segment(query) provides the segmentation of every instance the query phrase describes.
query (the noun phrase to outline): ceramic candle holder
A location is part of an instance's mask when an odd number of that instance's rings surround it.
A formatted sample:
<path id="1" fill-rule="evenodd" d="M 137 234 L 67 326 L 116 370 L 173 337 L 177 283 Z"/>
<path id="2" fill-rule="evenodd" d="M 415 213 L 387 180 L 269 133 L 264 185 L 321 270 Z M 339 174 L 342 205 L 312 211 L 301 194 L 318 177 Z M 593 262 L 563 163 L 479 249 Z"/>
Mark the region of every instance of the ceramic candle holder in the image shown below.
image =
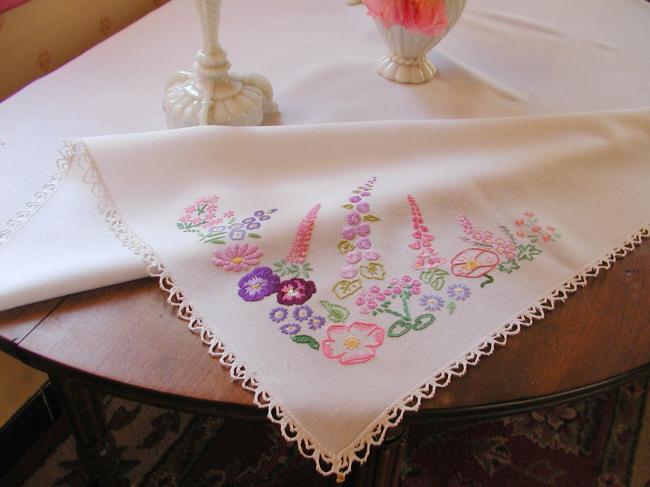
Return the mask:
<path id="1" fill-rule="evenodd" d="M 230 72 L 230 65 L 227 55 L 218 42 L 218 29 L 220 18 L 221 0 L 194 0 L 200 18 L 203 41 L 202 48 L 197 54 L 193 71 L 180 71 L 171 76 L 166 85 L 163 105 L 169 129 L 199 125 L 258 125 L 262 123 L 264 114 L 277 111 L 277 106 L 273 99 L 273 92 L 270 82 L 264 77 L 258 74 L 240 75 Z"/>
<path id="2" fill-rule="evenodd" d="M 380 20 L 375 17 L 375 23 L 380 34 L 389 48 L 389 52 L 380 59 L 377 65 L 377 72 L 386 79 L 402 83 L 423 83 L 432 79 L 437 73 L 437 69 L 427 57 L 427 53 L 444 38 L 455 25 L 463 12 L 467 0 L 445 0 L 448 20 L 448 25 L 444 32 L 435 36 L 429 36 L 406 29 L 400 25 L 384 26 Z"/>

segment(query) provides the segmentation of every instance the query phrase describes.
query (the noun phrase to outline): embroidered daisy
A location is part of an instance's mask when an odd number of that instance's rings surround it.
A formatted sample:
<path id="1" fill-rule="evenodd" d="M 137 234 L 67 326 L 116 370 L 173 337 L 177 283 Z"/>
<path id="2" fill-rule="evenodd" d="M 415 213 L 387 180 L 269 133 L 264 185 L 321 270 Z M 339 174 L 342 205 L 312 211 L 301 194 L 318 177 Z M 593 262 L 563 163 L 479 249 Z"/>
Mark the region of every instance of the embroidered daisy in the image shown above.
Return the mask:
<path id="1" fill-rule="evenodd" d="M 464 285 L 460 284 L 453 284 L 447 287 L 447 295 L 451 298 L 455 299 L 457 301 L 463 301 L 471 296 L 471 292 L 470 288 Z"/>
<path id="2" fill-rule="evenodd" d="M 420 305 L 427 311 L 438 311 L 443 308 L 445 303 L 444 299 L 437 295 L 426 294 L 421 296 L 419 300 Z"/>
<path id="3" fill-rule="evenodd" d="M 272 309 L 269 314 L 269 318 L 273 321 L 277 323 L 279 323 L 283 321 L 287 318 L 288 314 L 288 312 L 286 308 L 281 307 L 277 307 L 277 308 Z"/>
<path id="4" fill-rule="evenodd" d="M 298 321 L 303 321 L 308 319 L 312 316 L 313 312 L 312 308 L 306 305 L 302 305 L 304 306 L 298 306 L 298 307 L 294 309 L 293 314 L 294 319 Z"/>
<path id="5" fill-rule="evenodd" d="M 300 332 L 301 328 L 299 324 L 295 323 L 288 323 L 279 327 L 280 331 L 284 334 L 289 335 L 294 335 Z"/>

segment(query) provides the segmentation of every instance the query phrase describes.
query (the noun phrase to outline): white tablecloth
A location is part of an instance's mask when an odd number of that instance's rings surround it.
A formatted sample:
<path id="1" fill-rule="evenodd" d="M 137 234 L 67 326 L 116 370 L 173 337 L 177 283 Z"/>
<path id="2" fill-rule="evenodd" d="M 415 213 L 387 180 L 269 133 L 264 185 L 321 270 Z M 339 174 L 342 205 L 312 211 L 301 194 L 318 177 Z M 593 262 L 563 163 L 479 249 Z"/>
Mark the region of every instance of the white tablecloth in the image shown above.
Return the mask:
<path id="1" fill-rule="evenodd" d="M 362 6 L 347 8 L 342 0 L 244 0 L 223 2 L 222 41 L 237 71 L 262 73 L 272 80 L 282 115 L 268 123 L 295 124 L 350 121 L 526 116 L 634 108 L 650 106 L 650 28 L 650 7 L 642 0 L 597 0 L 551 1 L 491 0 L 471 1 L 458 26 L 430 56 L 441 72 L 433 82 L 418 87 L 390 83 L 375 74 L 374 62 L 386 50 Z M 12 219 L 55 170 L 54 158 L 63 138 L 164 129 L 164 117 L 160 107 L 163 83 L 174 70 L 189 67 L 199 43 L 196 17 L 190 0 L 175 0 L 0 104 L 0 223 Z M 32 223 L 10 239 L 0 253 L 0 309 L 144 276 L 143 264 L 110 238 L 84 187 L 57 195 L 32 218 Z M 44 240 L 48 247 L 47 256 L 38 251 Z M 82 221 L 84 231 L 70 234 Z"/>

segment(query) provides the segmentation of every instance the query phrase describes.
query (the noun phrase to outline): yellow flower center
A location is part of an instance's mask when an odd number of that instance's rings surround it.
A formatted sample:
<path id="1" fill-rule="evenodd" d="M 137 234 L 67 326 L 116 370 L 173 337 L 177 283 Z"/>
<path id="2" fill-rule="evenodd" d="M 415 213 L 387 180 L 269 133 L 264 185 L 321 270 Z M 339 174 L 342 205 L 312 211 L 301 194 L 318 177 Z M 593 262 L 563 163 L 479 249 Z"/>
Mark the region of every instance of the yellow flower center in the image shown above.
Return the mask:
<path id="1" fill-rule="evenodd" d="M 344 340 L 343 344 L 346 349 L 350 350 L 354 350 L 358 348 L 361 344 L 361 343 L 358 338 L 357 338 L 353 336 L 349 336 Z"/>
<path id="2" fill-rule="evenodd" d="M 468 270 L 472 271 L 478 267 L 479 267 L 479 263 L 475 260 L 469 260 L 465 265 Z"/>
<path id="3" fill-rule="evenodd" d="M 240 264 L 243 260 L 243 258 L 239 256 L 234 258 L 233 257 L 232 262 L 234 264 Z"/>

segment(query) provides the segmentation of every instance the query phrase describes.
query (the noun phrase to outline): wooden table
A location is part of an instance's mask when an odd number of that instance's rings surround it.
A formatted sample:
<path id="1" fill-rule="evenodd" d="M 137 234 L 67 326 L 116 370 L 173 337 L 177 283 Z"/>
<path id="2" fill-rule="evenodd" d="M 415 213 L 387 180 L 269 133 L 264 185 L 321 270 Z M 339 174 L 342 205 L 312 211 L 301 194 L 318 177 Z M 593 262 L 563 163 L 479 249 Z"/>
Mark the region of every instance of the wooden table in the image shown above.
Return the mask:
<path id="1" fill-rule="evenodd" d="M 100 404 L 100 393 L 109 393 L 146 403 L 194 413 L 263 421 L 267 412 L 252 405 L 252 395 L 231 381 L 227 371 L 208 355 L 207 349 L 196 336 L 187 331 L 185 322 L 178 319 L 153 280 L 145 279 L 38 303 L 0 313 L 0 349 L 47 373 L 58 393 L 78 444 L 78 452 L 91 483 L 108 486 L 118 464 L 114 442 L 105 425 Z M 408 424 L 423 422 L 492 417 L 520 412 L 559 403 L 613 387 L 640 374 L 650 373 L 650 242 L 645 241 L 637 250 L 602 273 L 545 318 L 498 350 L 430 400 L 424 402 L 419 412 L 407 416 L 401 427 L 393 429 L 382 446 L 375 449 L 365 467 L 356 469 L 348 482 L 357 486 L 397 486 L 398 467 L 405 449 Z"/>

